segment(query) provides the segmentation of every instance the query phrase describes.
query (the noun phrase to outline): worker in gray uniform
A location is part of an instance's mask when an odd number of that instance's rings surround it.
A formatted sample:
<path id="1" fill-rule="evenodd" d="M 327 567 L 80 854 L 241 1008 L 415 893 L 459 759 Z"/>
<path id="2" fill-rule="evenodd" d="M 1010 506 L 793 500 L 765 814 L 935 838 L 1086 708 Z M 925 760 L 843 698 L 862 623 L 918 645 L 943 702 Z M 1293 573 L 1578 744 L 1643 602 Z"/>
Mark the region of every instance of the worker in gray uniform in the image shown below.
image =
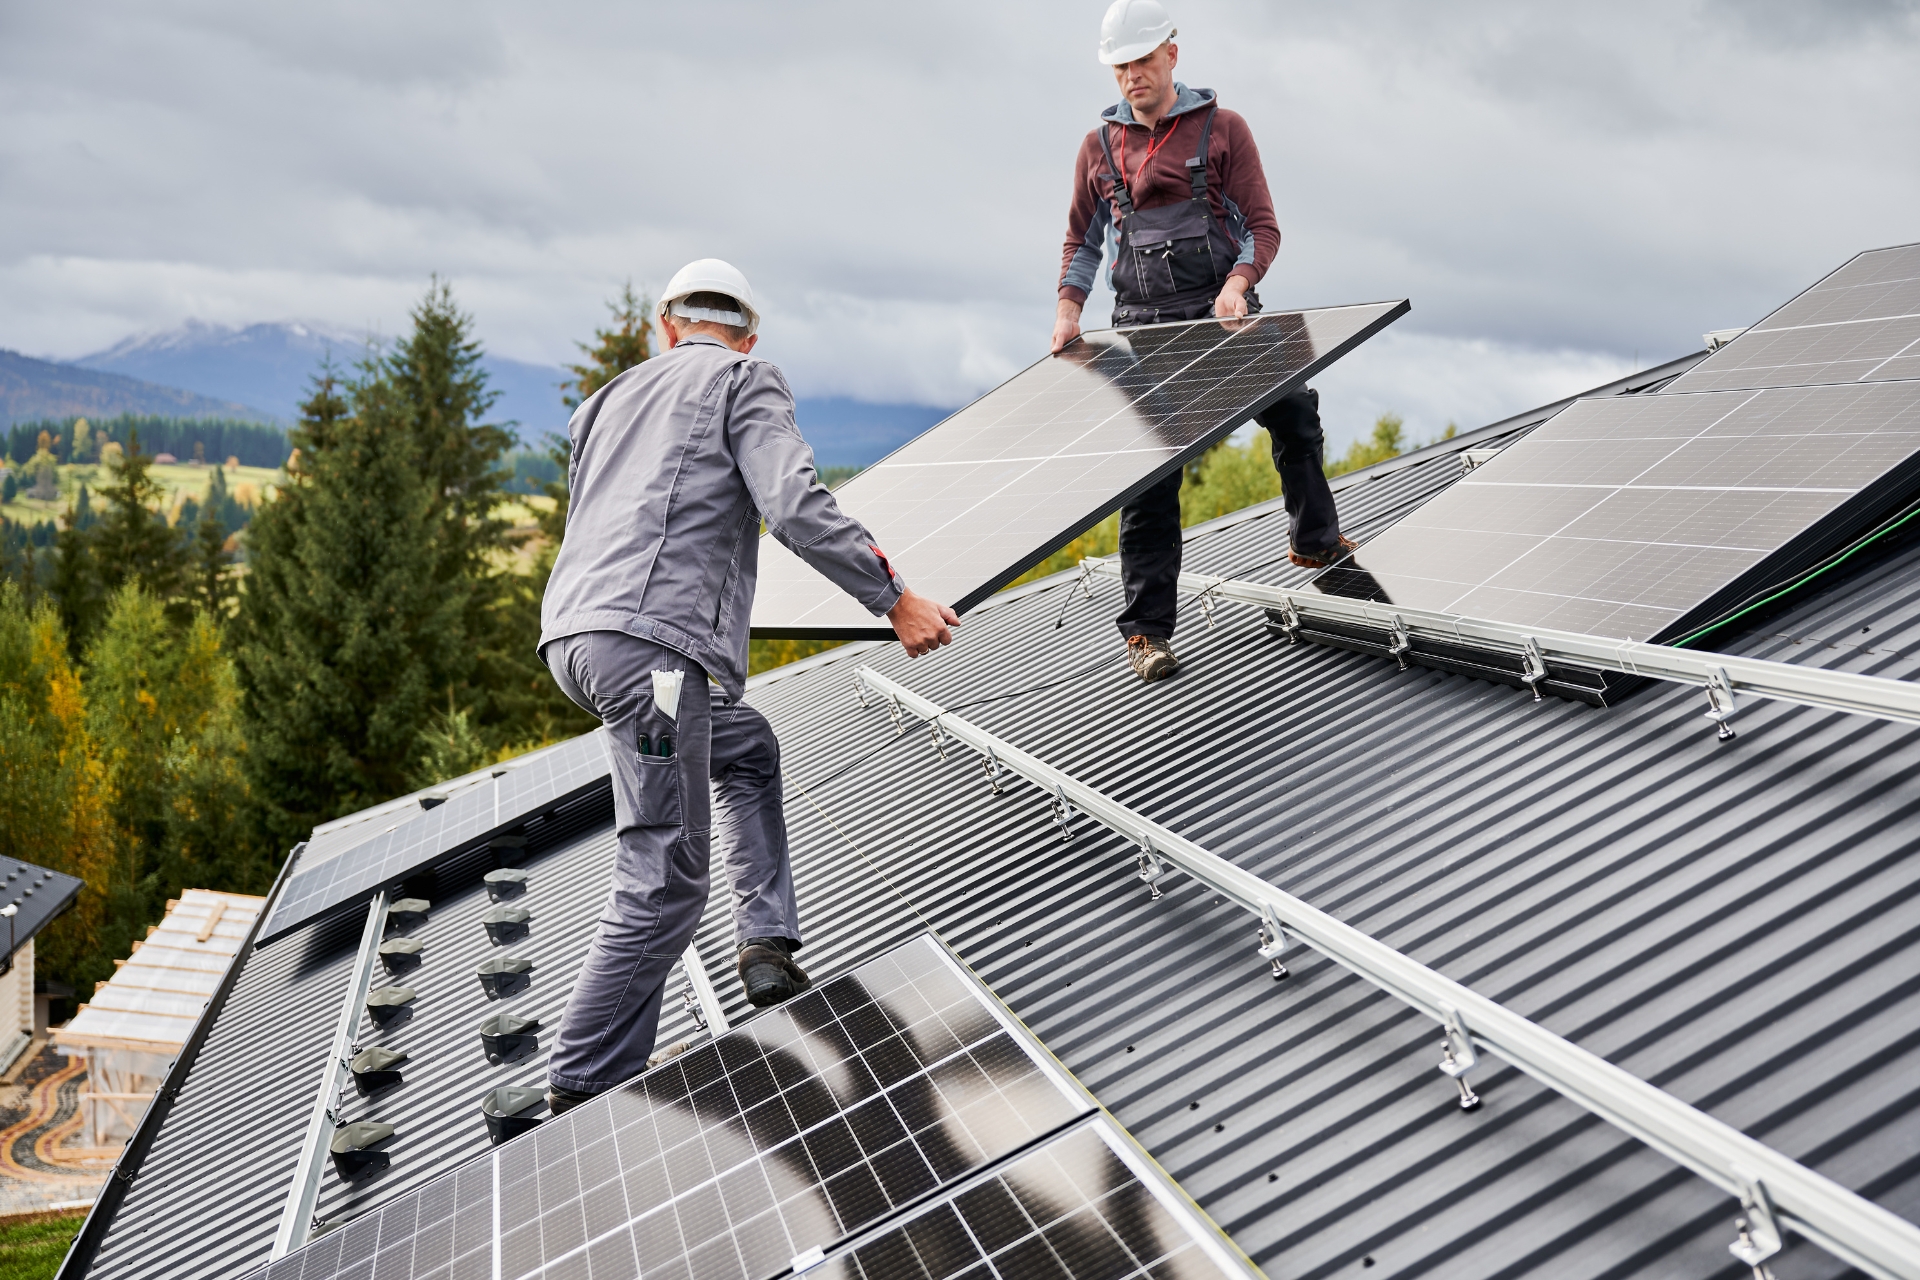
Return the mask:
<path id="1" fill-rule="evenodd" d="M 1123 100 L 1106 109 L 1078 153 L 1051 347 L 1057 354 L 1080 334 L 1080 318 L 1111 232 L 1109 280 L 1115 295 L 1113 324 L 1122 327 L 1217 317 L 1229 321 L 1261 310 L 1255 287 L 1279 250 L 1280 232 L 1258 152 L 1244 118 L 1219 106 L 1214 90 L 1189 88 L 1173 79 L 1179 55 L 1172 21 L 1158 0 L 1114 0 L 1102 22 L 1099 58 L 1113 69 Z M 1175 628 L 1182 543 L 1179 494 L 1183 475 L 1178 470 L 1122 510 L 1119 541 L 1125 604 L 1117 622 L 1136 674 L 1148 682 L 1174 675 L 1180 666 L 1170 643 Z M 1302 388 L 1255 417 L 1270 433 L 1290 526 L 1290 558 L 1295 565 L 1320 568 L 1344 556 L 1355 545 L 1343 536 L 1325 473 L 1317 392 Z"/>
<path id="2" fill-rule="evenodd" d="M 802 941 L 788 856 L 777 743 L 766 718 L 742 703 L 761 522 L 775 538 L 893 627 L 908 653 L 918 656 L 950 642 L 956 614 L 909 589 L 865 528 L 845 515 L 815 474 L 812 452 L 795 425 L 793 396 L 777 367 L 753 357 L 759 319 L 745 276 L 724 262 L 707 258 L 684 267 L 665 289 L 658 320 L 668 350 L 615 378 L 578 407 L 570 422 L 569 506 L 564 537 L 542 605 L 541 656 L 565 695 L 604 722 L 610 745 L 618 843 L 612 889 L 549 1059 L 549 1103 L 558 1114 L 644 1070 L 655 1041 L 665 978 L 688 945 L 708 898 L 710 848 L 714 826 L 732 890 L 739 970 L 751 1003 L 773 1005 L 811 985 L 793 958 Z"/>

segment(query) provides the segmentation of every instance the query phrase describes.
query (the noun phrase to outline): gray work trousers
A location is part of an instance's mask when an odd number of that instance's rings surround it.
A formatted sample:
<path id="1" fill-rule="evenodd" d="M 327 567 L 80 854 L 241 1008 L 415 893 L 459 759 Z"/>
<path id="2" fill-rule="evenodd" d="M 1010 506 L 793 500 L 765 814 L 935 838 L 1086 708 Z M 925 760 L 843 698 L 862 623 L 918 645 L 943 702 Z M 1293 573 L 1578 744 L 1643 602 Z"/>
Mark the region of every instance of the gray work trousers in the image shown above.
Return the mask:
<path id="1" fill-rule="evenodd" d="M 551 641 L 541 653 L 560 688 L 573 701 L 603 721 L 614 746 L 613 789 L 618 843 L 611 893 L 567 1007 L 549 1062 L 549 1080 L 572 1093 L 598 1093 L 641 1073 L 654 1047 L 666 978 L 687 947 L 707 904 L 714 819 L 718 818 L 721 855 L 731 886 L 736 939 L 784 937 L 797 947 L 801 941 L 788 852 L 777 741 L 766 719 L 750 707 L 713 701 L 705 673 L 693 661 L 670 649 L 619 632 L 593 631 Z M 686 672 L 675 721 L 655 705 L 652 671 Z M 657 754 L 663 735 L 674 743 L 671 758 Z M 641 734 L 654 749 L 641 755 Z"/>

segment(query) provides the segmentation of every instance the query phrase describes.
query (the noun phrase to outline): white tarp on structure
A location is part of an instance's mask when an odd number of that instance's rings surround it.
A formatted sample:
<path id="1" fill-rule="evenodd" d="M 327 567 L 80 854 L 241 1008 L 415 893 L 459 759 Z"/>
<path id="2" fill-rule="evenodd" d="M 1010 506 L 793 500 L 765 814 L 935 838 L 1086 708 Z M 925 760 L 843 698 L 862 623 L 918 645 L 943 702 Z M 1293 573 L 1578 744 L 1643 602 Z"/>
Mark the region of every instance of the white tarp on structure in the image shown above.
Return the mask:
<path id="1" fill-rule="evenodd" d="M 265 902 L 264 898 L 189 888 L 116 971 L 54 1036 L 58 1052 L 87 1059 L 88 1079 L 80 1095 L 83 1144 L 97 1148 L 124 1144 L 246 937 Z"/>

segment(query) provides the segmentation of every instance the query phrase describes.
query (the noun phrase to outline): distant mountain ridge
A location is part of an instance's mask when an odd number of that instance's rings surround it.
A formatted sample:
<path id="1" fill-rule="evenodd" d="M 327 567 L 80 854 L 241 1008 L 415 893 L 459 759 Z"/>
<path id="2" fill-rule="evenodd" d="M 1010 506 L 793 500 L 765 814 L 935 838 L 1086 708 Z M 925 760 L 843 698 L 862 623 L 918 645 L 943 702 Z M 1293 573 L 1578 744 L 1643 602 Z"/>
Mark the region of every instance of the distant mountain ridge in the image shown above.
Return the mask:
<path id="1" fill-rule="evenodd" d="M 84 369 L 129 376 L 259 407 L 282 422 L 292 422 L 321 361 L 329 356 L 346 371 L 366 350 L 366 337 L 315 322 L 283 321 L 232 327 L 191 320 L 171 330 L 134 336 L 73 363 Z M 802 397 L 796 404 L 797 419 L 821 466 L 868 466 L 948 415 L 949 409 L 914 404 L 870 403 L 844 397 Z M 524 447 L 540 448 L 549 434 L 564 435 L 570 411 L 562 403 L 560 386 L 570 375 L 559 367 L 484 356 L 489 387 L 500 393 L 491 415 L 494 421 L 515 421 Z"/>
<path id="2" fill-rule="evenodd" d="M 280 421 L 292 423 L 322 362 L 329 358 L 346 374 L 368 350 L 368 335 L 307 321 L 266 322 L 234 327 L 190 319 L 171 330 L 132 336 L 106 349 L 77 359 L 74 365 L 192 389 L 206 395 L 258 405 Z M 564 431 L 568 414 L 558 388 L 567 375 L 559 368 L 483 355 L 489 387 L 500 394 L 491 415 L 495 421 L 517 421 L 523 441 L 536 442 L 548 431 Z"/>
<path id="3" fill-rule="evenodd" d="M 0 348 L 0 429 L 37 419 L 79 416 L 109 418 L 123 414 L 226 418 L 266 422 L 274 415 L 238 401 L 203 394 L 134 377 L 43 360 Z"/>

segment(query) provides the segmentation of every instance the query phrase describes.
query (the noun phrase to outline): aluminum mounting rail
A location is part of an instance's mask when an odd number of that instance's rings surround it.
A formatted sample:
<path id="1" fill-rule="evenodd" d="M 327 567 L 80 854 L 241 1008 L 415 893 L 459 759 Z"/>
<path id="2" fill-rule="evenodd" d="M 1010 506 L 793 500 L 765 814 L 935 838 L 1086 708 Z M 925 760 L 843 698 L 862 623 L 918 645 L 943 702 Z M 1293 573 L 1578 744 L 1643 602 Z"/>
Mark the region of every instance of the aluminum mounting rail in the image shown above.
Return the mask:
<path id="1" fill-rule="evenodd" d="M 1706 689 L 1710 703 L 1706 716 L 1719 724 L 1722 738 L 1733 736 L 1727 722 L 1735 710 L 1737 693 L 1908 723 L 1920 723 L 1920 684 L 1760 659 L 1520 626 L 1193 573 L 1180 574 L 1180 589 L 1198 594 L 1203 603 L 1221 598 L 1268 609 L 1278 614 L 1281 627 L 1291 630 L 1315 618 L 1379 628 L 1403 643 L 1410 637 L 1469 644 L 1510 654 L 1523 662 L 1529 685 L 1546 677 L 1546 663 L 1693 685 Z M 1084 574 L 1118 577 L 1121 569 L 1117 558 L 1082 560 Z"/>
<path id="2" fill-rule="evenodd" d="M 288 1193 L 268 1261 L 276 1261 L 305 1243 L 315 1225 L 313 1220 L 329 1146 L 340 1120 L 342 1097 L 362 1007 L 367 997 L 378 951 L 388 917 L 388 893 L 382 889 L 371 901 L 355 966 L 311 1112 L 298 1165 Z"/>
<path id="3" fill-rule="evenodd" d="M 1078 809 L 1138 847 L 1139 875 L 1159 897 L 1155 884 L 1168 862 L 1260 918 L 1258 955 L 1272 963 L 1275 978 L 1287 976 L 1280 957 L 1297 940 L 1439 1022 L 1443 1034 L 1441 1070 L 1457 1082 L 1463 1108 L 1479 1103 L 1464 1080 L 1481 1049 L 1497 1055 L 1538 1081 L 1669 1157 L 1741 1201 L 1743 1215 L 1731 1252 L 1758 1272 L 1782 1246 L 1782 1229 L 1788 1227 L 1854 1266 L 1884 1280 L 1920 1280 L 1920 1228 L 1669 1094 L 1278 888 L 864 665 L 855 672 L 863 704 L 871 691 L 887 703 L 899 734 L 908 731 L 907 715 L 927 723 L 938 751 L 952 738 L 980 755 L 995 791 L 1007 775 L 1023 778 L 1047 797 L 1064 839 L 1071 839 L 1071 816 Z"/>

